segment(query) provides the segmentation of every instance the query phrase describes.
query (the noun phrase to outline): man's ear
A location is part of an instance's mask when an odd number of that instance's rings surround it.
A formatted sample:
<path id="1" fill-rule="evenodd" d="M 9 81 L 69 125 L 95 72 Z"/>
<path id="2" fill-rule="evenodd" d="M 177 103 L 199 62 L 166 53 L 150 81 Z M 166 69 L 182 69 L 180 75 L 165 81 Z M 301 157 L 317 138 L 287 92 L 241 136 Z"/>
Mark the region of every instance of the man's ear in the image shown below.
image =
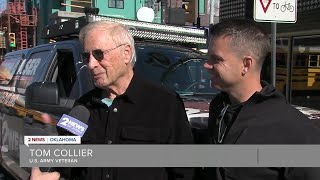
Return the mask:
<path id="1" fill-rule="evenodd" d="M 245 56 L 243 59 L 243 64 L 242 75 L 243 75 L 247 74 L 252 67 L 253 65 L 253 58 L 250 56 Z"/>
<path id="2" fill-rule="evenodd" d="M 129 64 L 131 61 L 132 55 L 133 57 L 132 51 L 132 47 L 129 45 L 125 45 L 124 52 L 124 58 L 125 64 Z"/>

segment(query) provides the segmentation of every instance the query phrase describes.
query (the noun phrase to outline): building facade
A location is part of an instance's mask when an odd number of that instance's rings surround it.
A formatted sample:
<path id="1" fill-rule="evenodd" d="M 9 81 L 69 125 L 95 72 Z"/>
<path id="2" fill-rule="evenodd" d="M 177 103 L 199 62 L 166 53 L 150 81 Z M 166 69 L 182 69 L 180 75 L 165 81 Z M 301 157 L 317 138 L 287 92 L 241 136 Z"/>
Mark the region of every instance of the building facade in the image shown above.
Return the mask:
<path id="1" fill-rule="evenodd" d="M 122 0 L 60 0 L 54 1 L 40 0 L 36 0 L 39 7 L 38 26 L 38 31 L 40 31 L 45 25 L 57 22 L 57 21 L 83 16 L 83 7 L 94 7 L 99 8 L 99 15 L 101 15 L 134 20 L 138 20 L 137 12 L 144 7 L 152 9 L 154 18 L 152 22 L 156 23 L 180 25 L 192 25 L 197 23 L 197 17 L 199 13 L 201 26 L 208 26 L 208 2 L 211 0 L 132 0 L 128 1 Z M 38 37 L 38 45 L 46 42 Z M 183 9 L 183 4 L 188 4 L 187 9 Z"/>
<path id="2" fill-rule="evenodd" d="M 0 0 L 0 60 L 6 52 L 22 49 L 25 49 L 34 46 L 36 43 L 36 37 L 37 15 L 37 9 L 34 4 L 32 0 Z"/>

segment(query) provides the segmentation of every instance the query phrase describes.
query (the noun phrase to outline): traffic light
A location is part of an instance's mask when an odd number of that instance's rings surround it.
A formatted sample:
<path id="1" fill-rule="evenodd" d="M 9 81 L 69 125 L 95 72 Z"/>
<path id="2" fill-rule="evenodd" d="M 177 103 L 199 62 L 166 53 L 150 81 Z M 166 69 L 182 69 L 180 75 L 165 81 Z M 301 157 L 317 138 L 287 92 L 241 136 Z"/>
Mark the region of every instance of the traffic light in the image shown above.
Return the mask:
<path id="1" fill-rule="evenodd" d="M 182 9 L 185 9 L 186 13 L 187 12 L 189 7 L 187 6 L 189 6 L 189 2 L 182 2 Z"/>
<path id="2" fill-rule="evenodd" d="M 15 37 L 15 33 L 9 33 L 9 46 L 12 47 L 16 47 Z"/>
<path id="3" fill-rule="evenodd" d="M 188 0 L 182 0 L 182 3 L 181 8 L 184 9 L 185 9 L 186 18 L 186 22 L 193 23 L 194 23 L 195 15 L 195 1 L 193 0 L 194 1 Z"/>

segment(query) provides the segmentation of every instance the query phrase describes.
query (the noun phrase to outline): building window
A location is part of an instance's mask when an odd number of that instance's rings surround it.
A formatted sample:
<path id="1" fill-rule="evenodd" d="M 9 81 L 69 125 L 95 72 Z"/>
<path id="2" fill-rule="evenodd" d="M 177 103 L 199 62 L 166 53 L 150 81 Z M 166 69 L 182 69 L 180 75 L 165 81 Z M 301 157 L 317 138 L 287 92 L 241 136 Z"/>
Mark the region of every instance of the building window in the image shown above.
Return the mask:
<path id="1" fill-rule="evenodd" d="M 310 67 L 314 67 L 318 66 L 318 55 L 312 55 L 308 56 L 310 57 L 309 61 L 309 65 Z"/>
<path id="2" fill-rule="evenodd" d="M 70 0 L 71 6 L 71 12 L 78 12 L 83 13 L 83 7 L 94 7 L 92 3 L 92 0 L 72 0 L 71 2 Z"/>
<path id="3" fill-rule="evenodd" d="M 108 7 L 110 8 L 114 8 L 123 9 L 124 7 L 124 0 L 109 0 Z"/>

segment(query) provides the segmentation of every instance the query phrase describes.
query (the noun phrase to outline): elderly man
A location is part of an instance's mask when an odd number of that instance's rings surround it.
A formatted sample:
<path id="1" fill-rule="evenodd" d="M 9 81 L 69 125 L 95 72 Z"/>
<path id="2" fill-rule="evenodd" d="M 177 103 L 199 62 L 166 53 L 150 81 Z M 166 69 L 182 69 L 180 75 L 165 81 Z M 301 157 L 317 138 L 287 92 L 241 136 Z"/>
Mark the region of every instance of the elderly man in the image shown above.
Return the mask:
<path id="1" fill-rule="evenodd" d="M 87 63 L 92 75 L 96 88 L 79 99 L 78 102 L 88 108 L 90 112 L 90 120 L 88 124 L 88 129 L 82 140 L 84 142 L 90 144 L 180 144 L 184 143 L 189 144 L 193 143 L 192 135 L 182 100 L 175 92 L 160 85 L 146 81 L 132 70 L 136 59 L 134 42 L 133 38 L 125 27 L 119 24 L 102 21 L 91 23 L 81 29 L 79 38 L 85 48 L 82 54 L 82 60 Z M 184 168 L 74 168 L 66 175 L 68 179 L 76 179 L 83 178 L 88 180 L 96 179 L 132 180 L 133 179 L 161 180 L 174 179 L 191 179 L 193 170 Z M 43 175 L 48 177 L 48 174 L 42 173 L 37 169 L 33 169 L 32 178 L 37 179 Z M 56 173 L 51 175 L 57 177 Z"/>

